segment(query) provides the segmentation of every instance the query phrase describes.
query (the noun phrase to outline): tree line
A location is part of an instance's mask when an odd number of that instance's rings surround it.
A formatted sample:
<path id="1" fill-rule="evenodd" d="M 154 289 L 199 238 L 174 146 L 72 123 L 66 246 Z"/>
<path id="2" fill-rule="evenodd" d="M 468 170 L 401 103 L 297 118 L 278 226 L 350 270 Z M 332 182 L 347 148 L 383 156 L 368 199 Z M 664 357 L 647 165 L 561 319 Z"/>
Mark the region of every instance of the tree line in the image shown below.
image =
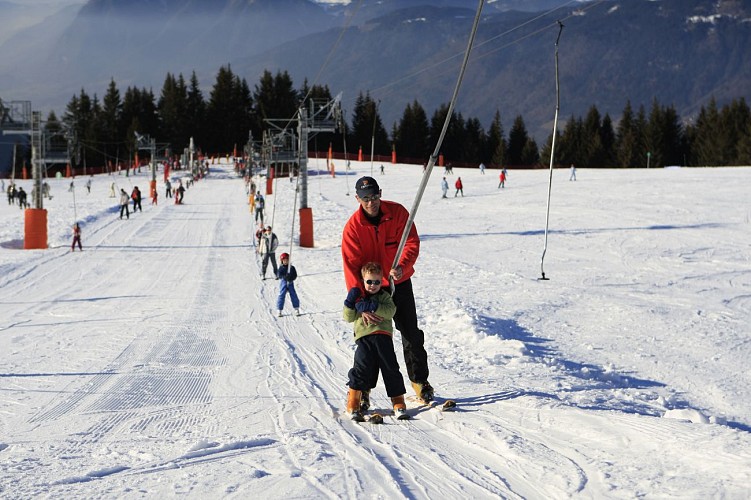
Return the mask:
<path id="1" fill-rule="evenodd" d="M 122 96 L 113 78 L 100 102 L 96 94 L 92 97 L 83 89 L 69 100 L 61 120 L 51 111 L 44 127 L 59 147 L 69 139 L 57 134 L 66 125 L 71 135 L 74 164 L 101 165 L 133 157 L 138 147 L 136 134 L 152 136 L 159 144 L 168 144 L 172 154 L 180 154 L 193 136 L 196 146 L 206 154 L 224 154 L 243 147 L 249 139 L 260 140 L 268 119 L 294 119 L 304 99 L 330 100 L 332 96 L 328 86 L 309 86 L 307 80 L 297 89 L 286 70 L 275 73 L 265 71 L 253 89 L 227 65 L 220 68 L 208 96 L 204 96 L 194 71 L 187 82 L 182 75 L 167 74 L 158 97 L 151 89 L 128 87 Z M 555 143 L 555 163 L 561 165 L 575 164 L 579 167 L 635 167 L 679 165 L 751 165 L 751 112 L 743 97 L 719 108 L 713 98 L 691 124 L 680 118 L 674 108 L 653 101 L 648 114 L 643 105 L 635 112 L 628 101 L 617 125 L 593 105 L 584 118 L 571 116 L 558 132 Z M 400 118 L 387 133 L 379 114 L 378 103 L 367 93 L 360 93 L 355 100 L 351 123 L 344 123 L 345 135 L 334 133 L 319 134 L 309 146 L 324 151 L 331 142 L 340 151 L 346 143 L 351 153 L 360 148 L 367 154 L 388 155 L 395 149 L 401 161 L 426 162 L 435 147 L 448 111 L 448 104 L 440 105 L 430 117 L 417 100 L 407 104 Z M 552 133 L 541 149 L 529 134 L 521 114 L 515 117 L 507 135 L 498 109 L 487 131 L 478 118 L 467 118 L 454 110 L 440 152 L 454 165 L 475 166 L 482 162 L 489 166 L 531 167 L 549 164 Z"/>

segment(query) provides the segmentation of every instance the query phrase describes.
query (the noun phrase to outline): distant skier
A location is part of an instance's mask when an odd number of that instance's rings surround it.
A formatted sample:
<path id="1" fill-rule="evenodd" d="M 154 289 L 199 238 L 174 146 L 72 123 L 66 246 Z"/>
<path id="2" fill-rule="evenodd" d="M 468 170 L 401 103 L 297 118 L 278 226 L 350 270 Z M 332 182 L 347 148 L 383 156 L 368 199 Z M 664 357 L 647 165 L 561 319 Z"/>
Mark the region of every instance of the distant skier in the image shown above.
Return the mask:
<path id="1" fill-rule="evenodd" d="M 278 269 L 277 276 L 280 281 L 280 289 L 277 301 L 278 316 L 282 317 L 286 295 L 289 294 L 292 305 L 297 315 L 300 315 L 299 306 L 300 308 L 300 302 L 294 286 L 294 282 L 297 277 L 297 273 L 296 268 L 289 263 L 289 253 L 282 253 L 280 256 L 280 265 Z"/>
<path id="2" fill-rule="evenodd" d="M 255 199 L 255 221 L 258 222 L 260 218 L 260 221 L 262 224 L 264 221 L 264 214 L 263 214 L 265 206 L 265 201 L 263 196 L 257 191 Z"/>
<path id="3" fill-rule="evenodd" d="M 449 187 L 448 183 L 445 177 L 444 176 L 441 182 L 442 198 L 447 198 L 447 194 Z"/>
<path id="4" fill-rule="evenodd" d="M 456 182 L 455 183 L 456 192 L 455 193 L 455 198 L 460 192 L 462 197 L 463 197 L 463 184 L 461 180 L 461 177 L 458 177 Z"/>
<path id="5" fill-rule="evenodd" d="M 133 209 L 134 215 L 137 210 L 142 212 L 141 202 L 142 198 L 139 188 L 135 185 L 132 192 L 131 197 L 133 201 Z"/>
<path id="6" fill-rule="evenodd" d="M 505 170 L 502 170 L 500 174 L 499 175 L 499 183 L 498 188 L 505 188 L 506 175 Z"/>
<path id="7" fill-rule="evenodd" d="M 120 219 L 122 219 L 124 213 L 129 220 L 129 197 L 126 191 L 121 188 L 120 193 Z"/>
<path id="8" fill-rule="evenodd" d="M 259 244 L 258 252 L 262 257 L 262 268 L 261 275 L 265 280 L 266 271 L 270 260 L 273 268 L 274 275 L 278 280 L 279 278 L 277 274 L 278 271 L 275 256 L 275 252 L 278 246 L 278 238 L 272 231 L 272 226 L 267 226 Z"/>
<path id="9" fill-rule="evenodd" d="M 75 248 L 76 244 L 78 244 L 79 250 L 82 251 L 81 238 L 81 230 L 79 224 L 76 222 L 73 227 L 72 231 L 73 239 L 71 247 L 71 251 L 73 252 Z"/>

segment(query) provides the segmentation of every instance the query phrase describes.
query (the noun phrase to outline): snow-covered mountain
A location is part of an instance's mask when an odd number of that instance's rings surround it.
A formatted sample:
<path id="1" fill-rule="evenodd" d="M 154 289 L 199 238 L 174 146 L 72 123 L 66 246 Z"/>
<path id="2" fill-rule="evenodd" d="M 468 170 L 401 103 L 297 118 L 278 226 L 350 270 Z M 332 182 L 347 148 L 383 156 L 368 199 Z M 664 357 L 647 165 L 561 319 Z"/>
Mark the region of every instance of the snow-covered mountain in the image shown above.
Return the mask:
<path id="1" fill-rule="evenodd" d="M 82 87 L 90 94 L 103 95 L 112 77 L 121 89 L 128 86 L 149 87 L 158 92 L 167 73 L 189 75 L 195 70 L 205 90 L 212 86 L 219 66 L 228 64 L 253 86 L 265 71 L 288 71 L 298 87 L 306 80 L 328 86 L 335 93 L 342 91 L 350 111 L 359 92 L 368 92 L 382 103 L 378 109 L 388 130 L 408 105 L 418 99 L 429 115 L 450 98 L 477 4 L 471 0 L 394 0 L 354 2 L 326 6 L 306 0 L 203 1 L 143 0 L 136 2 L 89 0 L 82 8 L 50 16 L 45 22 L 20 32 L 0 46 L 0 99 L 32 100 L 39 109 L 60 111 Z M 521 3 L 501 0 L 485 4 L 473 56 L 466 74 L 457 110 L 488 127 L 496 110 L 500 111 L 507 129 L 518 114 L 524 118 L 530 133 L 542 143 L 550 132 L 555 100 L 553 57 L 558 19 L 566 24 L 560 43 L 561 117 L 584 116 L 592 105 L 617 120 L 628 99 L 636 110 L 641 105 L 649 108 L 655 98 L 661 105 L 673 105 L 680 116 L 690 118 L 714 97 L 720 106 L 741 96 L 751 100 L 751 59 L 746 48 L 751 45 L 751 1 L 658 0 L 616 0 L 585 2 L 542 1 Z"/>

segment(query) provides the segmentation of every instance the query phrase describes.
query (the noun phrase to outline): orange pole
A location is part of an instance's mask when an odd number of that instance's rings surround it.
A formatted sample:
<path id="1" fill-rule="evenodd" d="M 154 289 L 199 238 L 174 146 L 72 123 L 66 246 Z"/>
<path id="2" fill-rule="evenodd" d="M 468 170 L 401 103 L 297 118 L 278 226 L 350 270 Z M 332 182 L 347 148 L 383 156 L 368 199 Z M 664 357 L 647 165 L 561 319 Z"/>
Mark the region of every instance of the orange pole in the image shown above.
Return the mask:
<path id="1" fill-rule="evenodd" d="M 362 162 L 363 160 L 362 148 L 360 145 L 358 155 L 358 161 Z"/>
<path id="2" fill-rule="evenodd" d="M 71 176 L 72 178 L 72 169 L 70 164 L 68 163 L 66 166 L 66 177 L 70 178 Z"/>
<path id="3" fill-rule="evenodd" d="M 24 227 L 24 249 L 45 249 L 48 247 L 47 240 L 47 209 L 26 209 L 24 215 L 25 226 Z"/>
<path id="4" fill-rule="evenodd" d="M 395 149 L 392 149 L 392 153 L 391 162 L 392 164 L 396 164 L 397 160 L 396 152 Z"/>
<path id="5" fill-rule="evenodd" d="M 300 246 L 307 248 L 314 248 L 313 226 L 312 208 L 299 208 L 300 222 Z"/>
<path id="6" fill-rule="evenodd" d="M 441 167 L 445 166 L 444 165 L 444 157 L 442 153 L 440 154 L 439 155 L 439 160 L 438 165 Z"/>
<path id="7" fill-rule="evenodd" d="M 23 180 L 27 180 L 28 178 L 28 173 L 26 165 L 24 164 L 22 168 L 22 178 Z"/>

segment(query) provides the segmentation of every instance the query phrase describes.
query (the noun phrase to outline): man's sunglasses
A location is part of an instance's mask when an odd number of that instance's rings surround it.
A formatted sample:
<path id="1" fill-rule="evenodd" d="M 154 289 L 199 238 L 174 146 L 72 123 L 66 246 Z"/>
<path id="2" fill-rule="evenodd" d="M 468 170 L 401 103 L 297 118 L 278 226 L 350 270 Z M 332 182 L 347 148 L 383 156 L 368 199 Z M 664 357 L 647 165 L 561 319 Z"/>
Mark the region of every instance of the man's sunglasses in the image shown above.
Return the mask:
<path id="1" fill-rule="evenodd" d="M 366 203 L 373 201 L 379 200 L 381 196 L 380 194 L 374 194 L 367 196 L 358 198 L 363 202 Z"/>

